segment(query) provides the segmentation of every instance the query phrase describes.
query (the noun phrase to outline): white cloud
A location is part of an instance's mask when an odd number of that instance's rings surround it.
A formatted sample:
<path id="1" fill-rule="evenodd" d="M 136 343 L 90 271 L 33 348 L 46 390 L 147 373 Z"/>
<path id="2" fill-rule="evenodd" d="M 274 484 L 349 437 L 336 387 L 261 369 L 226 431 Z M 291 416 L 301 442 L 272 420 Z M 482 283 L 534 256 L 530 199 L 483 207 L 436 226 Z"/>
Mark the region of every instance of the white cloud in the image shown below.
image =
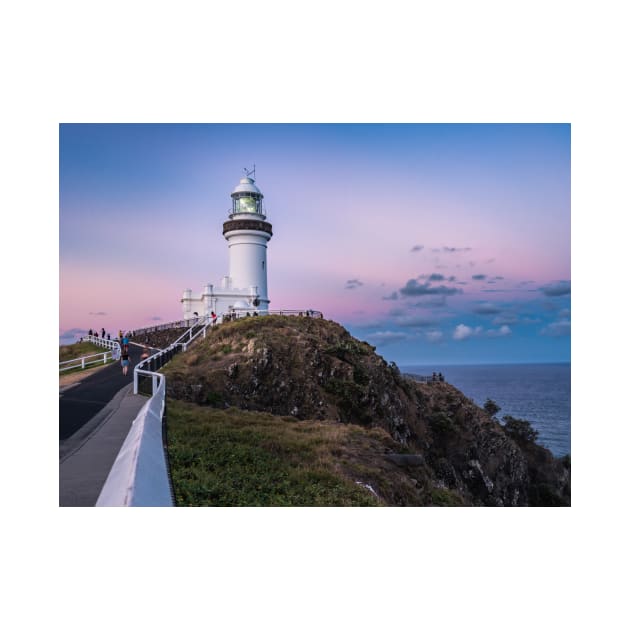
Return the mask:
<path id="1" fill-rule="evenodd" d="M 508 325 L 503 325 L 498 329 L 491 329 L 487 331 L 487 336 L 492 337 L 501 337 L 510 335 L 512 332 Z"/>
<path id="2" fill-rule="evenodd" d="M 482 333 L 482 327 L 478 326 L 479 327 L 472 328 L 463 324 L 458 324 L 453 333 L 453 340 L 464 340 L 473 336 L 476 336 Z"/>

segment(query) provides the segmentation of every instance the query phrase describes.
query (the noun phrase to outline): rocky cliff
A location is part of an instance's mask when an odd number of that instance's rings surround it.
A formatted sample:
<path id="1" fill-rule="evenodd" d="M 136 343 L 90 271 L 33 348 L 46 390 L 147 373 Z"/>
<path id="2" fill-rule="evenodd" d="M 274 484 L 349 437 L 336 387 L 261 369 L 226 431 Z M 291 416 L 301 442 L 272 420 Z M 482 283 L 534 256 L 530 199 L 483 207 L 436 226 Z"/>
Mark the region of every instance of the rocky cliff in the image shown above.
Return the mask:
<path id="1" fill-rule="evenodd" d="M 244 319 L 219 326 L 206 338 L 172 361 L 164 370 L 168 377 L 168 393 L 172 398 L 218 408 L 235 407 L 312 421 L 334 421 L 384 429 L 393 440 L 379 455 L 384 469 L 394 466 L 405 479 L 405 486 L 418 489 L 401 497 L 381 478 L 369 479 L 378 494 L 390 496 L 389 504 L 419 505 L 438 504 L 509 506 L 570 504 L 570 460 L 556 460 L 548 450 L 521 436 L 512 435 L 500 424 L 450 384 L 442 382 L 420 383 L 402 375 L 397 367 L 376 354 L 373 347 L 352 337 L 342 326 L 330 321 L 301 317 L 268 316 Z"/>

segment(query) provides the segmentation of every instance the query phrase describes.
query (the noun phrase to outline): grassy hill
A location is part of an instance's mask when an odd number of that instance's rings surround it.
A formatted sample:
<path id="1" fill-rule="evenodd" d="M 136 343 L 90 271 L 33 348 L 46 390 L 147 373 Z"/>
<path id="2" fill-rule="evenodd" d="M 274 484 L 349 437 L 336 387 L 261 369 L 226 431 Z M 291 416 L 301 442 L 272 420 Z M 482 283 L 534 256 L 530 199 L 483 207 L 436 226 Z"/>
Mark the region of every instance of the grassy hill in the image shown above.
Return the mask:
<path id="1" fill-rule="evenodd" d="M 417 383 L 401 375 L 397 367 L 376 354 L 373 347 L 352 337 L 344 328 L 334 322 L 308 318 L 271 316 L 239 320 L 219 326 L 205 339 L 167 364 L 169 450 L 178 500 L 181 504 L 246 505 L 566 505 L 570 503 L 570 462 L 555 459 L 545 448 L 510 433 L 449 383 Z"/>
<path id="2" fill-rule="evenodd" d="M 94 354 L 99 354 L 105 352 L 107 349 L 88 342 L 80 342 L 72 344 L 59 346 L 59 362 L 67 361 L 73 359 Z"/>

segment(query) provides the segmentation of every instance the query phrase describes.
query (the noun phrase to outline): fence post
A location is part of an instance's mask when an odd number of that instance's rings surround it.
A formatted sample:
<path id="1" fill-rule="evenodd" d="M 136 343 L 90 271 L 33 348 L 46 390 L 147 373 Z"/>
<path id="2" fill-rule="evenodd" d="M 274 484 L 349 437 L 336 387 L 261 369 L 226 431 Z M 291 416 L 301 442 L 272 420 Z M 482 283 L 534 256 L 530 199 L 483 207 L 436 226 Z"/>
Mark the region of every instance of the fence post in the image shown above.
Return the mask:
<path id="1" fill-rule="evenodd" d="M 156 393 L 158 385 L 158 376 L 157 374 L 153 374 L 152 377 L 152 395 L 154 395 Z"/>
<path id="2" fill-rule="evenodd" d="M 85 358 L 82 357 L 81 360 L 81 369 L 85 369 Z"/>
<path id="3" fill-rule="evenodd" d="M 103 363 L 106 364 L 107 357 L 107 353 L 105 353 L 107 352 L 103 353 L 104 359 L 103 358 Z"/>

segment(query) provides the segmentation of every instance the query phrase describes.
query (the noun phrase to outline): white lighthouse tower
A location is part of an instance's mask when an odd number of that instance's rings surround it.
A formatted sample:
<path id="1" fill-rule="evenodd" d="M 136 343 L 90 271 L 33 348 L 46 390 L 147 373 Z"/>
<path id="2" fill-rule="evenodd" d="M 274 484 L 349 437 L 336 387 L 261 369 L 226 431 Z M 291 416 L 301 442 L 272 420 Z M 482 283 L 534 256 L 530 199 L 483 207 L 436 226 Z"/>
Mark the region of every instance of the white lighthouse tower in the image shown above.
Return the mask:
<path id="1" fill-rule="evenodd" d="M 263 206 L 263 195 L 255 184 L 252 176 L 255 171 L 245 170 L 245 174 L 231 193 L 232 205 L 228 220 L 223 223 L 223 234 L 228 243 L 229 259 L 229 274 L 223 277 L 219 290 L 212 284 L 207 284 L 201 294 L 193 295 L 190 289 L 185 290 L 182 299 L 184 319 L 207 316 L 213 312 L 220 316 L 226 313 L 266 312 L 270 303 L 267 290 L 267 244 L 272 236 L 272 225 L 266 221 L 266 216 Z"/>

